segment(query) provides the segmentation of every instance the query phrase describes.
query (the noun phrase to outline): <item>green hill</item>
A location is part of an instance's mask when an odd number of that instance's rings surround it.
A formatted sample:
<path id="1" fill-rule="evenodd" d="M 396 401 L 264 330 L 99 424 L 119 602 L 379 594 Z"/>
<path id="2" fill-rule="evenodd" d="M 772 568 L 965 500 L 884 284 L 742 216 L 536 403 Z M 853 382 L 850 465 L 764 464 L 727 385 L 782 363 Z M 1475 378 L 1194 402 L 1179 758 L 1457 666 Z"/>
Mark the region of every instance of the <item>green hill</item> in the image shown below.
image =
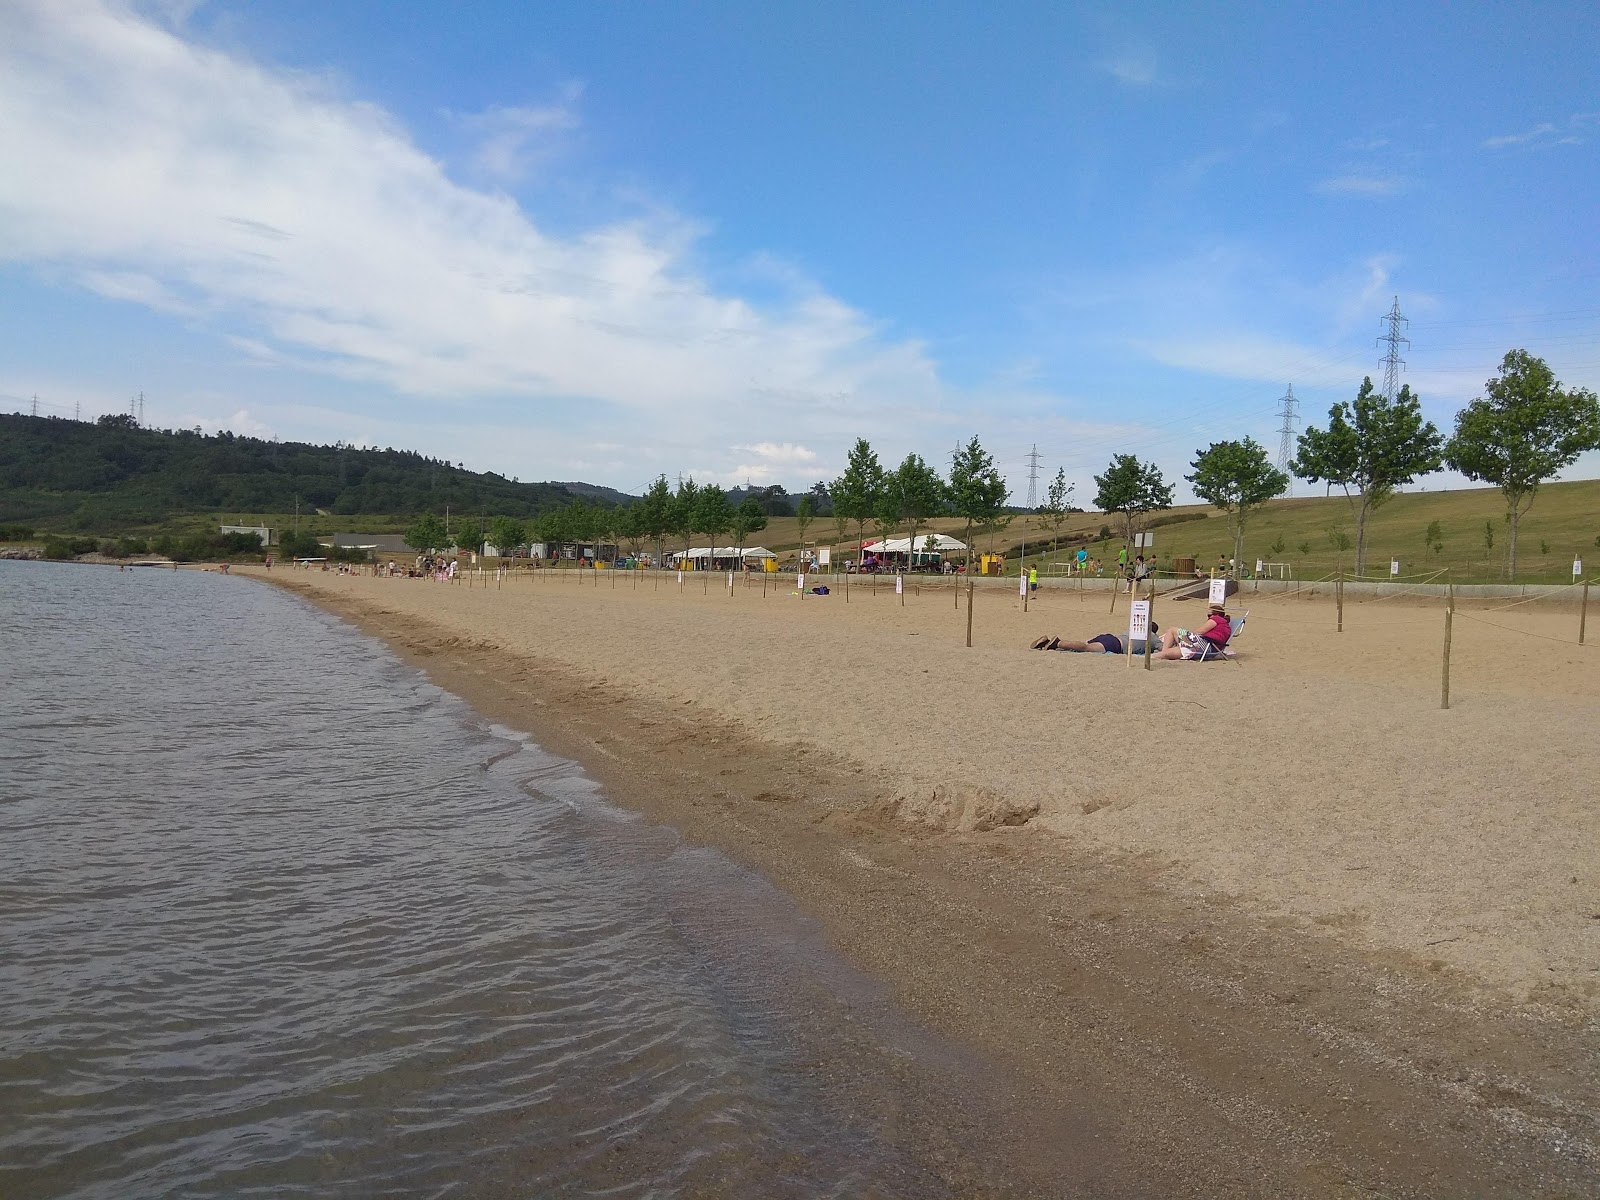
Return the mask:
<path id="1" fill-rule="evenodd" d="M 564 484 L 514 482 L 494 473 L 478 473 L 410 451 L 268 441 L 235 435 L 141 429 L 124 417 L 103 418 L 101 424 L 23 415 L 0 415 L 0 525 L 23 525 L 46 531 L 107 533 L 192 525 L 195 514 L 251 520 L 300 512 L 318 524 L 374 530 L 394 526 L 423 511 L 527 517 L 569 503 L 578 493 Z"/>

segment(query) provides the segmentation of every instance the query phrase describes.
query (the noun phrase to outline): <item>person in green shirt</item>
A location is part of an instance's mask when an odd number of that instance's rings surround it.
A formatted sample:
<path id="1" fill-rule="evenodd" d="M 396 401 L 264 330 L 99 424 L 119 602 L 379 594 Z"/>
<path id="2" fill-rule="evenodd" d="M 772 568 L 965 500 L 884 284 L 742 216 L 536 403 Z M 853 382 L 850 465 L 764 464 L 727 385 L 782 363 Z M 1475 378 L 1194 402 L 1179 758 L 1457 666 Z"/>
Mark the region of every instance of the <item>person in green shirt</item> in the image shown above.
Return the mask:
<path id="1" fill-rule="evenodd" d="M 1028 571 L 1028 586 L 1030 591 L 1037 591 L 1038 579 L 1038 575 L 1037 566 L 1031 566 Z"/>

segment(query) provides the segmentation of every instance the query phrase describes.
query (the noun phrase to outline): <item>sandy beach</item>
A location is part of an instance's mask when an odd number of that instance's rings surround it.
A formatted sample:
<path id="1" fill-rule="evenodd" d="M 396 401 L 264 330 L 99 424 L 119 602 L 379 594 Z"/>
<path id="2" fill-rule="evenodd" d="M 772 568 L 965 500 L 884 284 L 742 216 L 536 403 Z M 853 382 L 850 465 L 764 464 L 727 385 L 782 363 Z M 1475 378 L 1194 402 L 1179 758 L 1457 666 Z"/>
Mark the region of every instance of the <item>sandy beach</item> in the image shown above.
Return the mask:
<path id="1" fill-rule="evenodd" d="M 950 586 L 801 597 L 791 576 L 726 583 L 568 572 L 483 586 L 279 570 L 270 577 L 378 633 L 484 712 L 583 762 L 619 799 L 763 869 L 822 921 L 834 942 L 931 1025 L 1011 1061 L 1039 1088 L 1101 1097 L 1122 1153 L 1169 1166 L 1192 1187 L 1333 1194 L 1368 1186 L 1424 1195 L 1462 1189 L 1576 1195 L 1597 1180 L 1596 1016 L 1600 1014 L 1600 809 L 1592 801 L 1600 764 L 1600 647 L 1576 645 L 1577 609 L 1462 602 L 1454 622 L 1451 710 L 1438 706 L 1444 607 L 1435 599 L 1347 600 L 1342 635 L 1329 598 L 1239 596 L 1233 610 L 1251 610 L 1237 663 L 1128 665 L 1119 658 L 1029 651 L 1041 632 L 1076 637 L 1126 629 L 1126 598 L 1048 586 L 1023 610 L 1014 590 L 978 589 L 972 650 Z M 1159 624 L 1198 624 L 1203 604 L 1157 601 Z"/>

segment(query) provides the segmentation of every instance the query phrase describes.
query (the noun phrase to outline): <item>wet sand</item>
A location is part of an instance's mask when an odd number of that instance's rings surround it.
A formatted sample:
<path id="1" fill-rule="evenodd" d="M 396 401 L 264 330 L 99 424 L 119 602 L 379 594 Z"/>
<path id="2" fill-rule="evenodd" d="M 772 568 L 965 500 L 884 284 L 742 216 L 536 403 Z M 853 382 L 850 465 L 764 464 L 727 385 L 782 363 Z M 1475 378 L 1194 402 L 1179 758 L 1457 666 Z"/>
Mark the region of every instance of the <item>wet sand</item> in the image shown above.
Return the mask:
<path id="1" fill-rule="evenodd" d="M 1083 636 L 1126 625 L 1104 592 L 1045 591 L 1023 614 L 1014 592 L 979 590 L 972 651 L 950 590 L 815 598 L 716 586 L 548 577 L 487 588 L 276 570 L 272 577 L 380 635 L 482 711 L 585 763 L 615 798 L 763 870 L 820 920 L 831 941 L 931 1029 L 1002 1064 L 1013 1085 L 992 1115 L 1025 1177 L 1073 1177 L 1090 1190 L 1337 1194 L 1367 1188 L 1404 1193 L 1582 1194 L 1600 1183 L 1596 1033 L 1599 904 L 1595 648 L 1575 646 L 1576 613 L 1461 607 L 1456 623 L 1452 711 L 1439 711 L 1440 605 L 1347 604 L 1343 636 L 1324 601 L 1255 598 L 1239 664 L 1159 664 L 1149 673 L 1103 657 L 1029 652 L 1026 641 L 1041 631 Z M 1050 1131 L 1093 1116 L 1072 1169 L 1042 1152 Z M 1198 605 L 1157 605 L 1159 623 L 1196 622 Z"/>

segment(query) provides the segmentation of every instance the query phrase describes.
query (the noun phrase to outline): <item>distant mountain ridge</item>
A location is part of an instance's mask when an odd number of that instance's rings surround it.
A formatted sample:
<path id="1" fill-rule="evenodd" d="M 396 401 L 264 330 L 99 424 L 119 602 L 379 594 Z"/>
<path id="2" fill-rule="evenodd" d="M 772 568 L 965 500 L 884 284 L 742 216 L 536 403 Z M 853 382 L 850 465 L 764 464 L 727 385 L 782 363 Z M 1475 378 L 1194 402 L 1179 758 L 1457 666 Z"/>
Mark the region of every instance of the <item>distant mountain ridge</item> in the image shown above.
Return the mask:
<path id="1" fill-rule="evenodd" d="M 615 504 L 631 498 L 614 489 L 582 483 L 521 483 L 491 472 L 477 472 L 411 451 L 270 441 L 233 434 L 141 429 L 127 416 L 106 417 L 95 423 L 0 413 L 0 522 L 102 532 L 156 525 L 190 513 L 276 514 L 323 509 L 334 515 L 405 518 L 427 511 L 527 518 L 582 498 L 589 503 Z"/>

